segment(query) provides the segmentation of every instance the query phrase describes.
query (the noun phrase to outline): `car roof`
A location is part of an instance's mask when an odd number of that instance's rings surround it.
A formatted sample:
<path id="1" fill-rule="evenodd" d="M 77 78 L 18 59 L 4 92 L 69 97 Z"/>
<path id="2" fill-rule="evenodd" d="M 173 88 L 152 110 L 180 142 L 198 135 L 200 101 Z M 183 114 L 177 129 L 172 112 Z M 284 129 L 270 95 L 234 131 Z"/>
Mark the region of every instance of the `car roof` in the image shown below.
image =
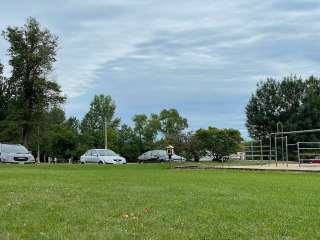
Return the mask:
<path id="1" fill-rule="evenodd" d="M 88 149 L 91 150 L 112 150 L 110 149 Z"/>
<path id="2" fill-rule="evenodd" d="M 165 150 L 161 150 L 157 149 L 159 150 L 150 150 L 144 153 L 160 152 L 165 152 Z"/>
<path id="3" fill-rule="evenodd" d="M 5 145 L 18 146 L 23 146 L 20 144 L 14 144 L 4 143 L 0 143 L 0 145 Z"/>

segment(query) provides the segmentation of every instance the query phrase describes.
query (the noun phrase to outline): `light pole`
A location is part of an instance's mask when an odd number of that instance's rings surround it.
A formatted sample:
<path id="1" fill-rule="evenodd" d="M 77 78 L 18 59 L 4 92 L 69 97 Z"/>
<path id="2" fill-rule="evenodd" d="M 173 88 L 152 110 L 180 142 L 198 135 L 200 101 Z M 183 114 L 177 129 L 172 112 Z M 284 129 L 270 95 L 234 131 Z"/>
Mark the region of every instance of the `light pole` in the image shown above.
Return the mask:
<path id="1" fill-rule="evenodd" d="M 108 143 L 107 132 L 108 125 L 107 124 L 107 117 L 105 117 L 105 149 L 109 148 L 108 147 Z"/>
<path id="2" fill-rule="evenodd" d="M 281 153 L 282 162 L 284 162 L 284 156 L 283 151 L 284 153 L 284 148 L 283 133 L 283 126 L 282 122 L 278 121 L 280 122 L 277 122 L 277 134 L 278 132 L 279 134 L 280 130 L 281 127 L 281 152 L 282 154 Z M 276 159 L 277 157 L 277 151 L 276 153 Z M 277 141 L 275 141 L 276 143 L 274 144 L 277 144 Z M 276 160 L 277 162 L 277 159 Z"/>
<path id="3" fill-rule="evenodd" d="M 37 130 L 38 137 L 37 146 L 37 159 L 36 159 L 38 164 L 39 162 L 40 164 L 40 128 L 38 125 Z"/>

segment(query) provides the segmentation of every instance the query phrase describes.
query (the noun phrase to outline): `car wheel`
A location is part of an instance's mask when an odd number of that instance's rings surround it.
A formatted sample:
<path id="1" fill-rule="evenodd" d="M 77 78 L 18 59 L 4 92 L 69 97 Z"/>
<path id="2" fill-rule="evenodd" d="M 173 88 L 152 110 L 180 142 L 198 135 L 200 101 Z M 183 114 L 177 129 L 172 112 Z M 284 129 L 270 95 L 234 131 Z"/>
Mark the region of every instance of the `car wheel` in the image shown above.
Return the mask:
<path id="1" fill-rule="evenodd" d="M 99 161 L 98 164 L 103 164 L 103 162 L 101 161 Z"/>
<path id="2" fill-rule="evenodd" d="M 85 162 L 80 162 L 80 164 L 85 164 Z"/>

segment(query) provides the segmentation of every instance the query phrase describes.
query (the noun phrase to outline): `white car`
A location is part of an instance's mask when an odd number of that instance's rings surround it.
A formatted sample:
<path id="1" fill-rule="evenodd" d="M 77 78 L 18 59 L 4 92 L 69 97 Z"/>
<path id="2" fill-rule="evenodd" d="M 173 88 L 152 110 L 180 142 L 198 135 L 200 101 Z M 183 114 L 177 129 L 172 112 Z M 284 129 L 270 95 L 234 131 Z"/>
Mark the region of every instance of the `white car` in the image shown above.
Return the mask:
<path id="1" fill-rule="evenodd" d="M 126 159 L 123 157 L 122 157 L 111 150 L 107 149 L 90 149 L 92 150 L 88 150 L 85 154 L 81 156 L 80 161 L 81 164 L 89 163 L 108 164 L 126 164 Z"/>
<path id="2" fill-rule="evenodd" d="M 6 163 L 25 164 L 30 164 L 35 163 L 35 159 L 33 155 L 22 145 L 18 144 L 0 144 L 0 162 L 2 163 Z"/>

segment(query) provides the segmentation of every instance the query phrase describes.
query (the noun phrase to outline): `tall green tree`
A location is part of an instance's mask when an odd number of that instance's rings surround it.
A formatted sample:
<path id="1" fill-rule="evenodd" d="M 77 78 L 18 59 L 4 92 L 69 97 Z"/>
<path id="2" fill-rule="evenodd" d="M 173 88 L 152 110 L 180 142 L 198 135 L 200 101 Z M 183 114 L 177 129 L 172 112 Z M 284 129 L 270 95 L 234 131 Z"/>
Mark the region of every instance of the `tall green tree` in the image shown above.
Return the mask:
<path id="1" fill-rule="evenodd" d="M 4 66 L 0 63 L 0 121 L 4 119 L 5 118 L 7 109 L 10 96 L 9 92 L 9 88 L 7 80 L 4 76 L 3 73 Z"/>
<path id="2" fill-rule="evenodd" d="M 160 125 L 159 116 L 155 113 L 151 114 L 149 118 L 144 114 L 140 114 L 136 115 L 133 117 L 134 127 L 134 131 L 136 134 L 139 140 L 140 151 L 141 153 L 143 152 L 157 147 L 157 137 L 159 133 L 160 129 Z"/>
<path id="3" fill-rule="evenodd" d="M 150 115 L 150 116 L 147 123 L 144 134 L 145 134 L 145 143 L 147 150 L 157 147 L 157 138 L 161 129 L 161 124 L 159 118 L 160 117 L 156 114 L 154 113 Z"/>
<path id="4" fill-rule="evenodd" d="M 148 117 L 144 114 L 136 114 L 138 115 L 134 115 L 133 119 L 134 125 L 134 130 L 136 133 L 138 137 L 139 141 L 139 145 L 140 151 L 144 151 L 143 146 L 145 142 L 145 137 L 146 129 L 148 122 Z"/>
<path id="5" fill-rule="evenodd" d="M 10 120 L 15 121 L 21 126 L 22 132 L 22 142 L 27 145 L 32 130 L 36 123 L 42 120 L 44 114 L 50 106 L 58 105 L 64 102 L 65 98 L 62 94 L 60 86 L 54 81 L 49 78 L 53 68 L 53 64 L 56 60 L 56 53 L 58 45 L 56 36 L 46 29 L 41 29 L 40 24 L 33 18 L 29 18 L 23 27 L 8 27 L 2 34 L 9 44 L 8 54 L 10 58 L 9 63 L 12 68 L 12 74 L 9 79 L 10 93 L 12 97 L 11 110 L 9 116 Z"/>
<path id="6" fill-rule="evenodd" d="M 160 131 L 162 132 L 166 139 L 167 139 L 171 136 L 179 135 L 182 131 L 188 127 L 188 122 L 186 118 L 182 117 L 176 109 L 165 109 L 160 112 L 159 116 L 160 126 Z"/>
<path id="7" fill-rule="evenodd" d="M 121 119 L 115 117 L 116 104 L 109 95 L 107 96 L 102 94 L 100 95 L 96 95 L 90 105 L 90 110 L 85 116 L 81 124 L 81 129 L 84 135 L 87 135 L 90 142 L 88 145 L 92 147 L 96 147 L 103 148 L 105 140 L 105 121 L 107 122 L 108 146 L 112 147 L 116 147 L 117 129 L 119 126 Z"/>
<path id="8" fill-rule="evenodd" d="M 320 105 L 320 100 L 319 96 L 320 92 L 320 80 L 312 76 L 305 80 L 293 76 L 285 77 L 281 82 L 274 79 L 268 79 L 264 82 L 260 82 L 257 87 L 256 93 L 252 95 L 246 107 L 246 117 L 247 115 L 246 125 L 252 138 L 262 138 L 268 135 L 269 133 L 277 131 L 277 123 L 282 122 L 285 131 L 318 128 L 320 127 L 319 119 Z"/>
<path id="9" fill-rule="evenodd" d="M 138 156 L 142 153 L 141 150 L 140 141 L 134 130 L 132 128 L 125 124 L 123 124 L 119 130 L 118 135 L 118 145 L 119 143 L 118 149 L 119 153 L 127 159 L 127 161 L 134 162 L 137 160 Z"/>
<path id="10" fill-rule="evenodd" d="M 52 125 L 50 133 L 49 151 L 49 155 L 65 160 L 75 157 L 80 152 L 77 152 L 78 137 L 77 134 L 69 125 L 65 122 L 66 123 L 60 124 Z"/>
<path id="11" fill-rule="evenodd" d="M 194 160 L 195 162 L 199 162 L 200 158 L 206 154 L 206 150 L 207 149 L 203 148 L 202 142 L 201 142 L 199 137 L 193 132 L 187 132 L 182 135 L 183 139 L 183 149 L 181 153 L 181 154 L 185 156 L 187 160 Z"/>

